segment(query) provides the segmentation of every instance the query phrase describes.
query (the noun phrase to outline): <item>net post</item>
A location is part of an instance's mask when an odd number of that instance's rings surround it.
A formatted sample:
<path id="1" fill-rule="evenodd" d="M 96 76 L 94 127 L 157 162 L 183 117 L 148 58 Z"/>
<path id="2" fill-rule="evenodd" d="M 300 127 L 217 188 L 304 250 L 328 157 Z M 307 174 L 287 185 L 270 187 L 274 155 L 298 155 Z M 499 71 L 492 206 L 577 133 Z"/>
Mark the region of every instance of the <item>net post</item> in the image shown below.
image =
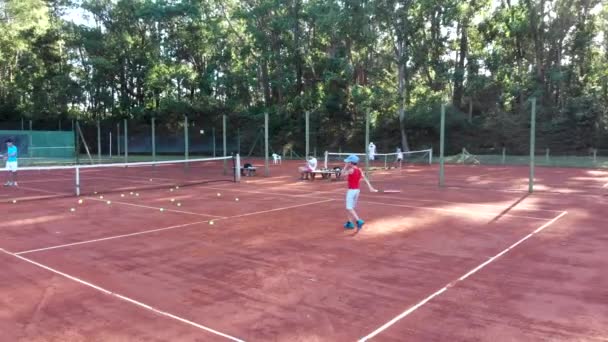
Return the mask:
<path id="1" fill-rule="evenodd" d="M 75 136 L 75 153 L 76 165 L 80 164 L 80 138 L 78 129 L 79 125 L 76 125 L 75 129 L 74 126 L 74 121 L 72 121 L 73 128 L 73 132 Z"/>
<path id="2" fill-rule="evenodd" d="M 121 153 L 120 142 L 120 122 L 116 124 L 117 128 L 116 142 L 117 148 L 117 156 L 119 157 Z"/>
<path id="3" fill-rule="evenodd" d="M 124 119 L 123 126 L 124 124 L 124 159 L 125 163 L 128 163 L 128 126 L 127 119 Z"/>
<path id="4" fill-rule="evenodd" d="M 306 152 L 305 159 L 306 157 L 307 159 L 310 154 L 310 112 L 306 110 L 305 115 L 305 148 Z"/>
<path id="5" fill-rule="evenodd" d="M 432 165 L 433 155 L 433 148 L 430 149 L 429 158 L 429 165 Z"/>
<path id="6" fill-rule="evenodd" d="M 365 133 L 365 170 L 367 175 L 369 172 L 369 154 L 370 134 L 370 114 L 369 110 L 366 110 Z"/>
<path id="7" fill-rule="evenodd" d="M 546 148 L 546 162 L 548 166 L 550 162 L 550 149 L 548 148 Z"/>
<path id="8" fill-rule="evenodd" d="M 506 162 L 506 147 L 503 147 L 502 150 L 502 164 L 505 164 Z"/>
<path id="9" fill-rule="evenodd" d="M 222 128 L 223 148 L 223 156 L 226 157 L 227 155 L 227 115 L 224 114 L 222 117 Z M 227 161 L 228 160 L 224 159 L 223 168 L 224 166 L 224 174 L 227 174 Z"/>
<path id="10" fill-rule="evenodd" d="M 324 153 L 324 168 L 327 169 L 328 167 L 328 163 L 329 153 L 330 152 L 326 151 Z"/>
<path id="11" fill-rule="evenodd" d="M 31 148 L 33 144 L 33 137 L 32 139 L 33 131 L 33 124 L 32 120 L 29 120 L 29 144 L 28 153 L 30 157 L 33 157 L 33 149 Z"/>
<path id="12" fill-rule="evenodd" d="M 98 118 L 96 122 L 97 128 L 97 137 L 98 161 L 100 164 L 101 160 L 101 130 L 100 121 Z"/>
<path id="13" fill-rule="evenodd" d="M 240 128 L 241 127 L 237 128 L 237 152 L 239 155 L 241 151 L 240 150 Z"/>
<path id="14" fill-rule="evenodd" d="M 155 161 L 157 160 L 156 155 L 156 139 L 155 134 L 156 136 L 155 127 L 155 119 L 154 115 L 151 119 L 151 141 L 152 157 L 152 161 L 156 162 Z"/>
<path id="15" fill-rule="evenodd" d="M 212 127 L 212 143 L 213 153 L 213 157 L 216 157 L 216 142 L 215 129 L 216 128 Z"/>
<path id="16" fill-rule="evenodd" d="M 441 105 L 440 129 L 440 152 L 439 161 L 440 165 L 439 176 L 439 185 L 444 187 L 445 177 L 445 160 L 444 156 L 445 148 L 445 104 Z"/>
<path id="17" fill-rule="evenodd" d="M 536 98 L 531 98 L 531 107 L 530 130 L 530 154 L 529 177 L 529 193 L 533 193 L 534 188 L 535 166 L 535 155 L 536 123 Z"/>
<path id="18" fill-rule="evenodd" d="M 76 165 L 75 170 L 75 192 L 76 196 L 80 196 L 80 174 L 79 170 L 80 170 L 78 165 Z"/>
<path id="19" fill-rule="evenodd" d="M 184 159 L 187 160 L 189 159 L 189 141 L 188 116 L 186 115 L 184 115 Z"/>
<path id="20" fill-rule="evenodd" d="M 264 117 L 264 126 L 265 152 L 264 150 L 265 158 L 265 176 L 270 176 L 269 167 L 269 114 L 265 112 Z"/>
<path id="21" fill-rule="evenodd" d="M 235 165 L 234 169 L 235 175 L 234 173 L 235 181 L 236 182 L 240 182 L 241 178 L 241 174 L 240 169 L 241 171 L 241 165 L 240 154 L 237 153 L 235 159 Z"/>

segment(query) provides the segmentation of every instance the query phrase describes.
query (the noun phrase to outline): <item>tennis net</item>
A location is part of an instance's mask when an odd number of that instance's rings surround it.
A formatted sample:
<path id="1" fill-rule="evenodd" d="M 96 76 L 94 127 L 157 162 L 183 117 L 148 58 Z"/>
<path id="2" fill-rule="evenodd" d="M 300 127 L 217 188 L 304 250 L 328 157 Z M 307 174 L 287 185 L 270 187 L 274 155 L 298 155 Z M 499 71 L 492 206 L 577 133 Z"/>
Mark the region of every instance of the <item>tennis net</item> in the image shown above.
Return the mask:
<path id="1" fill-rule="evenodd" d="M 433 161 L 433 150 L 430 149 L 423 150 L 402 152 L 403 156 L 403 160 L 399 163 L 398 158 L 399 153 L 375 153 L 372 161 L 370 157 L 370 166 L 374 168 L 383 168 L 387 169 L 393 167 L 401 167 L 402 164 L 410 164 L 431 165 Z M 334 163 L 343 163 L 344 159 L 351 155 L 357 155 L 360 159 L 360 164 L 364 162 L 366 155 L 365 153 L 355 153 L 333 152 L 329 151 L 325 152 L 324 165 L 325 168 L 329 168 Z"/>
<path id="2" fill-rule="evenodd" d="M 239 160 L 239 156 L 233 157 L 225 157 L 149 162 L 120 163 L 70 166 L 28 167 L 18 168 L 17 173 L 17 180 L 18 186 L 7 186 L 1 189 L 0 199 L 16 200 L 35 199 L 134 191 L 143 190 L 182 187 L 222 181 L 235 182 L 239 180 L 239 174 L 235 172 Z M 2 170 L 2 183 L 9 179 L 8 171 Z"/>

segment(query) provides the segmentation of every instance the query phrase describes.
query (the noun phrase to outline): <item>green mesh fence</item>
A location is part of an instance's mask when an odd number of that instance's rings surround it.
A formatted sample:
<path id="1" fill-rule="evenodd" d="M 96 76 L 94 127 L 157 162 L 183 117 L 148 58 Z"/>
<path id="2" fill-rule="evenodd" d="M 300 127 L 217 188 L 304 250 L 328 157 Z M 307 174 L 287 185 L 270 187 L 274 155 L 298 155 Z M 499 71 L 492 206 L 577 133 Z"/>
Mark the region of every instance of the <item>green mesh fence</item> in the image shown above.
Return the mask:
<path id="1" fill-rule="evenodd" d="M 74 132 L 70 131 L 40 131 L 4 130 L 0 132 L 0 140 L 3 142 L 10 138 L 15 141 L 15 145 L 18 147 L 20 159 L 24 162 L 29 162 L 33 163 L 36 159 L 42 162 L 49 162 L 55 159 L 60 160 L 72 160 L 75 156 L 75 140 Z M 3 143 L 2 150 L 4 151 L 6 148 Z"/>

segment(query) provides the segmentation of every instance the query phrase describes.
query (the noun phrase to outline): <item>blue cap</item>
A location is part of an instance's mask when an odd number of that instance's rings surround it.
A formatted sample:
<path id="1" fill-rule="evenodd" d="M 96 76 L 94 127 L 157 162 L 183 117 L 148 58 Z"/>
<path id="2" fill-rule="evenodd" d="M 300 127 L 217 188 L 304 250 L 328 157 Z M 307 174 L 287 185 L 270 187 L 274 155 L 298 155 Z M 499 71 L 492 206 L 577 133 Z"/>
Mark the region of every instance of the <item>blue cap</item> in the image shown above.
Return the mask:
<path id="1" fill-rule="evenodd" d="M 355 155 L 349 155 L 344 161 L 344 162 L 349 163 L 358 163 L 359 161 L 359 157 Z"/>

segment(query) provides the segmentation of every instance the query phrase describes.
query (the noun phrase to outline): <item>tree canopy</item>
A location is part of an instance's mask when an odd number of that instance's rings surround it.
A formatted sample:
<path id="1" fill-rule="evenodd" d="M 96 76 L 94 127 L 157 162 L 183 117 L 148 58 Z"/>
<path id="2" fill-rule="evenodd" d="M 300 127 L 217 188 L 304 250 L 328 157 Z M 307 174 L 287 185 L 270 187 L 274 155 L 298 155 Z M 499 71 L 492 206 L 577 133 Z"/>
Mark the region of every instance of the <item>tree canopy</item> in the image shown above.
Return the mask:
<path id="1" fill-rule="evenodd" d="M 571 150 L 606 146 L 608 123 L 608 1 L 589 0 L 221 0 L 0 0 L 0 119 L 35 118 L 131 118 L 191 116 L 211 121 L 223 114 L 269 112 L 284 143 L 290 142 L 290 131 L 299 129 L 305 111 L 311 111 L 326 134 L 327 145 L 347 143 L 362 127 L 366 111 L 372 112 L 375 134 L 388 145 L 427 146 L 436 140 L 440 103 L 449 103 L 450 130 L 461 145 L 504 144 L 521 149 L 526 143 L 529 97 L 538 98 L 540 140 Z M 80 13 L 89 19 L 86 24 L 75 24 L 67 13 Z"/>

